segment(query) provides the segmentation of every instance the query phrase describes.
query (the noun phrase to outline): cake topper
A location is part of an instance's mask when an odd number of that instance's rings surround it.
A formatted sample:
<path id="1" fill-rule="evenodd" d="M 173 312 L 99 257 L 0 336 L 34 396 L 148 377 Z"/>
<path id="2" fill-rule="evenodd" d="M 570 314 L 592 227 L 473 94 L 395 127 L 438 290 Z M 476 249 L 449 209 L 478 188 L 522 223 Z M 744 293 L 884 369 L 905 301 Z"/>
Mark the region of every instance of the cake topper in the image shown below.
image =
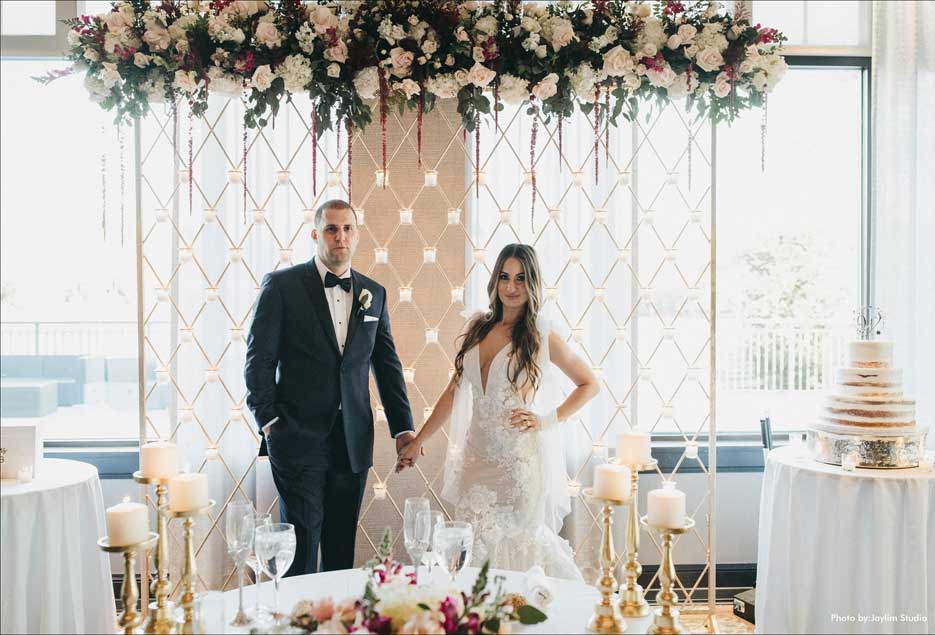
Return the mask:
<path id="1" fill-rule="evenodd" d="M 855 312 L 855 319 L 857 324 L 858 338 L 862 340 L 873 340 L 875 335 L 880 335 L 883 329 L 884 319 L 883 313 L 876 307 L 868 305 Z"/>

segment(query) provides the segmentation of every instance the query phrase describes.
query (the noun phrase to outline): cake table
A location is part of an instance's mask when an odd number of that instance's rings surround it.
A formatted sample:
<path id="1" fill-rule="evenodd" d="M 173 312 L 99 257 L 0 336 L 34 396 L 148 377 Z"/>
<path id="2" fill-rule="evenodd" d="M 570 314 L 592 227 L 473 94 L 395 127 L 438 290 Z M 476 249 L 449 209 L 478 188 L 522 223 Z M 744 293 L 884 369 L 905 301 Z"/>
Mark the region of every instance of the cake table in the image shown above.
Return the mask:
<path id="1" fill-rule="evenodd" d="M 768 454 L 760 502 L 756 602 L 756 633 L 931 633 L 935 627 L 935 473 L 918 468 L 891 470 L 858 469 L 852 472 L 813 460 L 803 448 L 784 447 Z"/>

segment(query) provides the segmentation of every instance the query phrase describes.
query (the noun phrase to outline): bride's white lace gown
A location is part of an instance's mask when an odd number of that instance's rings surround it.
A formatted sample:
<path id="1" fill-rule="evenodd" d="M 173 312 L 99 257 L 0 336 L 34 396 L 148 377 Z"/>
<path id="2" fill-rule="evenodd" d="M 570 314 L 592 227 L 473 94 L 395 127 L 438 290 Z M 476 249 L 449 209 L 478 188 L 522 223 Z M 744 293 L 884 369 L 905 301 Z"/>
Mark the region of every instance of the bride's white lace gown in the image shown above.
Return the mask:
<path id="1" fill-rule="evenodd" d="M 518 430 L 510 425 L 511 411 L 516 408 L 532 408 L 533 398 L 526 403 L 513 390 L 508 377 L 511 344 L 497 352 L 490 365 L 486 386 L 482 385 L 478 347 L 469 350 L 464 357 L 464 371 L 456 400 L 462 403 L 454 413 L 451 445 L 456 444 L 460 435 L 465 449 L 449 447 L 450 475 L 445 489 L 454 505 L 453 517 L 473 524 L 475 540 L 472 563 L 477 565 L 489 559 L 493 568 L 524 571 L 535 565 L 541 565 L 547 575 L 566 579 L 583 580 L 570 545 L 555 532 L 561 527 L 561 514 L 547 512 L 552 486 L 561 487 L 567 503 L 563 462 L 553 453 L 543 452 L 543 432 Z M 539 366 L 549 365 L 546 332 L 544 357 Z M 462 417 L 470 422 L 465 426 L 456 417 Z M 469 400 L 470 409 L 463 409 Z"/>

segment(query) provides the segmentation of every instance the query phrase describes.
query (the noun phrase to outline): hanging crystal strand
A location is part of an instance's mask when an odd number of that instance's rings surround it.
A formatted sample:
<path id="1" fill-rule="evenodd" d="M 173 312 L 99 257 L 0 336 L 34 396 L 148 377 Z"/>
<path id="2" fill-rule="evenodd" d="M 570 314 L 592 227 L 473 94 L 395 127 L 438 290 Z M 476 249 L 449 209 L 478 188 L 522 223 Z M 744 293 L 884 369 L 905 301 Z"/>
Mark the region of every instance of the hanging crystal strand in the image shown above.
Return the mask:
<path id="1" fill-rule="evenodd" d="M 121 247 L 124 247 L 125 237 L 125 203 L 126 181 L 125 148 L 125 139 L 123 131 L 123 125 L 118 123 L 117 129 L 119 149 L 120 173 L 120 235 Z"/>
<path id="2" fill-rule="evenodd" d="M 608 169 L 609 159 L 610 120 L 610 92 L 609 89 L 605 92 L 604 117 L 605 115 L 605 169 Z"/>
<path id="3" fill-rule="evenodd" d="M 193 205 L 193 103 L 189 100 L 188 119 L 188 168 L 187 172 L 188 182 L 189 204 L 189 214 L 192 215 Z"/>
<path id="4" fill-rule="evenodd" d="M 313 150 L 312 163 L 312 173 L 313 197 L 317 197 L 317 165 L 318 147 L 317 124 L 317 111 L 313 106 L 311 117 L 312 145 Z"/>
<path id="5" fill-rule="evenodd" d="M 564 165 L 563 146 L 563 115 L 559 113 L 557 125 L 558 129 L 558 139 L 559 149 L 560 171 Z"/>
<path id="6" fill-rule="evenodd" d="M 764 91 L 763 96 L 763 105 L 761 119 L 761 173 L 765 172 L 765 166 L 766 152 L 765 148 L 767 131 L 768 105 L 767 95 Z"/>
<path id="7" fill-rule="evenodd" d="M 353 122 L 349 116 L 345 118 L 347 138 L 347 151 L 348 191 L 348 203 L 352 205 L 352 157 L 353 135 Z"/>
<path id="8" fill-rule="evenodd" d="M 689 128 L 687 151 L 687 164 L 688 178 L 687 182 L 689 191 L 691 190 L 692 186 L 692 156 L 693 134 Z"/>
<path id="9" fill-rule="evenodd" d="M 102 150 L 100 157 L 101 173 L 101 189 L 102 199 L 101 222 L 103 240 L 106 241 L 107 237 L 106 215 L 107 207 L 107 195 L 106 191 L 107 179 L 107 163 L 106 150 Z M 101 134 L 102 138 L 106 138 L 106 129 L 102 124 L 101 129 Z M 105 147 L 103 143 L 101 147 Z"/>
<path id="10" fill-rule="evenodd" d="M 336 163 L 339 167 L 340 164 L 341 154 L 340 148 L 341 146 L 341 140 L 342 122 L 339 116 L 336 121 L 335 129 L 336 147 Z"/>
<path id="11" fill-rule="evenodd" d="M 533 118 L 530 141 L 530 169 L 532 194 L 531 205 L 531 226 L 533 234 L 535 233 L 535 206 L 537 194 L 537 187 L 535 163 L 535 152 L 538 127 L 538 109 L 535 105 L 533 108 Z"/>
<path id="12" fill-rule="evenodd" d="M 595 184 L 597 184 L 599 175 L 599 143 L 600 135 L 599 126 L 600 104 L 600 89 L 596 87 L 595 89 L 594 112 L 594 149 L 595 171 Z"/>
<path id="13" fill-rule="evenodd" d="M 417 107 L 417 144 L 418 166 L 421 171 L 422 168 L 422 139 L 424 103 L 424 87 L 420 85 L 420 92 Z"/>
<path id="14" fill-rule="evenodd" d="M 479 113 L 475 115 L 475 191 L 476 197 L 479 197 L 480 166 L 480 116 Z"/>

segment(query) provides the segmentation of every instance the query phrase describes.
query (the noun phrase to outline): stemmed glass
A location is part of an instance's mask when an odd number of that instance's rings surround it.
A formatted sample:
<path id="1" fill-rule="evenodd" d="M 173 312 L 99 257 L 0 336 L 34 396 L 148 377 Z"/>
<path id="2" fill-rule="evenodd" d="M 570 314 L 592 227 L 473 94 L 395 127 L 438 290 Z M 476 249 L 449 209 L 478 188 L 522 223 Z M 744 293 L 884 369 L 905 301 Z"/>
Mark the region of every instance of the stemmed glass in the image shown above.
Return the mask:
<path id="1" fill-rule="evenodd" d="M 439 511 L 428 512 L 430 518 L 431 536 L 430 542 L 424 559 L 427 563 L 428 570 L 430 575 L 435 565 L 440 564 L 438 555 L 437 542 L 437 529 L 445 520 L 443 513 Z M 419 513 L 425 513 L 424 511 Z"/>
<path id="2" fill-rule="evenodd" d="M 430 501 L 426 498 L 406 498 L 404 506 L 404 541 L 405 547 L 412 559 L 416 580 L 418 584 L 418 571 L 423 555 L 430 545 L 431 531 Z"/>
<path id="3" fill-rule="evenodd" d="M 263 570 L 274 582 L 274 608 L 272 616 L 275 622 L 279 622 L 284 616 L 279 610 L 278 596 L 280 579 L 292 564 L 296 549 L 296 538 L 293 524 L 285 523 L 275 523 L 256 528 L 255 546 L 256 554 Z"/>
<path id="4" fill-rule="evenodd" d="M 466 567 L 470 560 L 473 547 L 473 530 L 470 523 L 459 521 L 445 521 L 440 527 L 436 528 L 436 548 L 444 566 L 450 575 L 451 581 L 455 582 L 456 576 Z"/>
<path id="5" fill-rule="evenodd" d="M 247 558 L 253 547 L 254 535 L 254 511 L 252 503 L 247 502 L 243 503 L 232 503 L 228 505 L 225 523 L 228 552 L 235 564 L 238 575 L 238 610 L 230 625 L 235 626 L 248 626 L 251 622 L 243 609 L 243 578 L 244 568 Z"/>
<path id="6" fill-rule="evenodd" d="M 248 617 L 255 621 L 259 621 L 263 618 L 263 613 L 269 611 L 265 607 L 261 606 L 260 601 L 261 582 L 262 568 L 256 555 L 252 552 L 247 558 L 246 563 L 254 573 L 255 589 L 255 604 L 253 608 L 247 610 Z M 270 513 L 256 513 L 254 525 L 257 529 L 261 527 L 270 525 L 273 521 Z"/>

